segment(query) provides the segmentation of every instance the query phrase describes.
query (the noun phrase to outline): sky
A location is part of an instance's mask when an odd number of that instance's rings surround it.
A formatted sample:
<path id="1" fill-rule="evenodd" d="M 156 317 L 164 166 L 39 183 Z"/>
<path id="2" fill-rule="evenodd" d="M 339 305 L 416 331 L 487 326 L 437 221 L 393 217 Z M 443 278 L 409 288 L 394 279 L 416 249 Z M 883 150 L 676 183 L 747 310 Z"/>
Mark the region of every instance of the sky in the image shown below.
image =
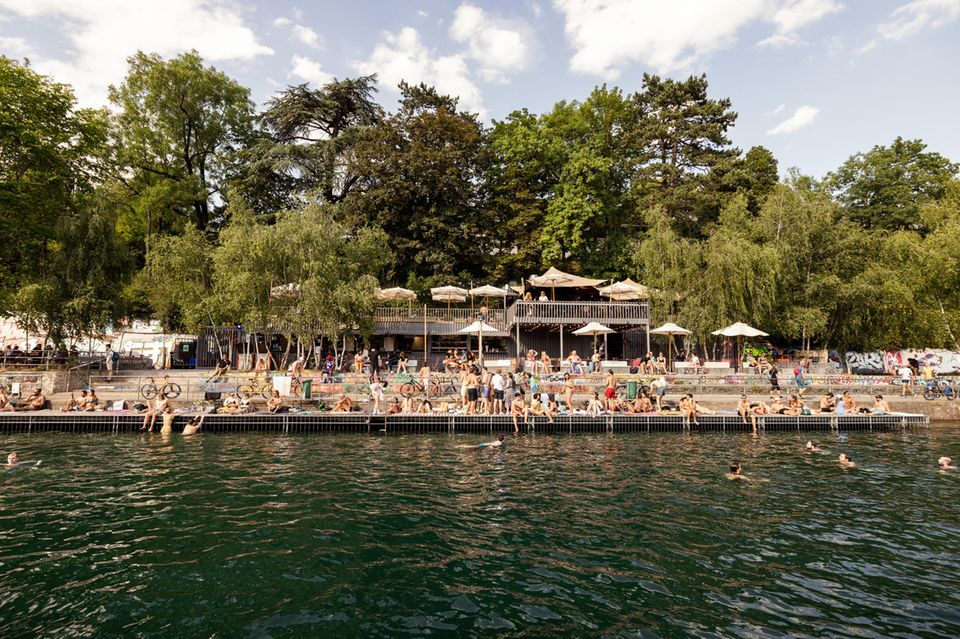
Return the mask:
<path id="1" fill-rule="evenodd" d="M 433 0 L 272 1 L 229 0 L 0 0 L 0 55 L 29 60 L 35 69 L 73 87 L 82 106 L 103 106 L 108 86 L 123 81 L 127 57 L 139 49 L 168 57 L 195 48 L 207 61 L 247 86 L 258 106 L 287 85 L 377 73 L 380 102 L 389 108 L 396 106 L 398 82 L 425 82 L 460 98 L 461 107 L 479 114 L 487 125 L 522 107 L 541 114 L 561 100 L 582 100 L 602 82 L 630 93 L 640 89 L 644 72 L 677 78 L 707 73 L 712 97 L 729 97 L 740 116 L 730 137 L 742 150 L 760 144 L 774 151 L 782 171 L 795 166 L 808 175 L 821 176 L 855 153 L 889 143 L 897 136 L 923 139 L 931 149 L 960 162 L 960 129 L 956 120 L 960 93 L 956 63 L 960 58 L 960 0 L 475 0 L 468 2 Z"/>

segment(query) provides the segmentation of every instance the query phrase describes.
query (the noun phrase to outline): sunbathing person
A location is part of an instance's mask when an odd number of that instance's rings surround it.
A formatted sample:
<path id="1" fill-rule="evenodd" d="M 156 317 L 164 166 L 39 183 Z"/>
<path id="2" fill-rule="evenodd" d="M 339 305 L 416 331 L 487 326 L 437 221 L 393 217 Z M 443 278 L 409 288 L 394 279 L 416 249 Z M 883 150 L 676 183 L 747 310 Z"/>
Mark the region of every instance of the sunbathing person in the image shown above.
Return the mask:
<path id="1" fill-rule="evenodd" d="M 782 414 L 790 416 L 798 416 L 802 414 L 804 406 L 803 403 L 796 394 L 792 394 L 789 400 L 786 409 Z"/>
<path id="2" fill-rule="evenodd" d="M 387 415 L 391 415 L 400 414 L 401 410 L 401 405 L 398 398 L 394 397 L 388 405 Z"/>
<path id="3" fill-rule="evenodd" d="M 879 394 L 875 396 L 875 404 L 872 410 L 872 413 L 878 415 L 888 415 L 892 413 L 892 412 L 888 403 L 883 397 L 883 396 Z"/>
<path id="4" fill-rule="evenodd" d="M 96 396 L 95 391 L 91 389 L 85 400 L 79 410 L 84 411 L 94 411 L 100 409 L 100 399 Z"/>
<path id="5" fill-rule="evenodd" d="M 645 413 L 653 411 L 653 405 L 649 397 L 645 393 L 638 396 L 635 400 L 632 405 L 628 407 L 630 412 L 637 413 Z"/>
<path id="6" fill-rule="evenodd" d="M 416 409 L 416 414 L 432 414 L 433 410 L 432 405 L 428 398 L 419 403 Z"/>
<path id="7" fill-rule="evenodd" d="M 86 402 L 86 397 L 87 393 L 86 390 L 81 390 L 81 396 L 78 400 L 72 391 L 71 393 L 71 397 L 65 405 L 60 408 L 61 412 L 68 412 L 79 411 Z M 0 409 L 2 409 L 1 405 Z"/>
<path id="8" fill-rule="evenodd" d="M 819 407 L 821 413 L 833 413 L 836 407 L 836 403 L 832 392 L 828 392 L 821 396 Z"/>
<path id="9" fill-rule="evenodd" d="M 278 390 L 273 390 L 270 398 L 267 403 L 267 409 L 269 413 L 277 414 L 286 412 L 287 408 L 283 404 L 283 400 Z"/>
<path id="10" fill-rule="evenodd" d="M 412 414 L 416 412 L 412 396 L 408 396 L 403 399 L 401 406 L 401 414 Z"/>
<path id="11" fill-rule="evenodd" d="M 352 411 L 353 407 L 353 403 L 351 399 L 345 394 L 341 393 L 337 401 L 331 410 L 334 412 L 348 412 Z"/>
<path id="12" fill-rule="evenodd" d="M 46 401 L 41 389 L 38 388 L 33 391 L 24 404 L 17 406 L 9 404 L 1 410 L 12 411 L 35 411 L 43 409 Z"/>
<path id="13" fill-rule="evenodd" d="M 587 412 L 594 417 L 599 417 L 604 411 L 604 403 L 599 398 L 598 393 L 594 393 L 592 398 L 589 401 L 587 407 Z"/>
<path id="14" fill-rule="evenodd" d="M 222 406 L 218 409 L 218 413 L 227 414 L 237 414 L 241 412 L 241 406 L 240 399 L 233 393 L 228 393 L 226 397 L 223 401 Z"/>
<path id="15" fill-rule="evenodd" d="M 692 423 L 694 425 L 698 425 L 697 416 L 697 405 L 691 394 L 687 394 L 681 398 L 679 406 L 683 419 L 684 424 L 688 426 Z"/>

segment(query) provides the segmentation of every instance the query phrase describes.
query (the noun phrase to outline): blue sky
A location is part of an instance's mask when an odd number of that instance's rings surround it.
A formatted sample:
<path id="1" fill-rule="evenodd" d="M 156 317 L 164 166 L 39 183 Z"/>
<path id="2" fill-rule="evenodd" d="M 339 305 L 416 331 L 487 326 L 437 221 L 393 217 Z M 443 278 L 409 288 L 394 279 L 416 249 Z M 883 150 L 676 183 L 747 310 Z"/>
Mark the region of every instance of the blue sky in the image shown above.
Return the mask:
<path id="1" fill-rule="evenodd" d="M 767 145 L 779 159 L 782 171 L 793 165 L 817 177 L 841 164 L 849 155 L 900 136 L 922 138 L 934 150 L 960 162 L 960 136 L 956 112 L 960 91 L 954 62 L 960 59 L 960 0 L 518 0 L 514 1 L 358 0 L 351 2 L 264 2 L 217 0 L 0 0 L 0 54 L 29 59 L 35 68 L 74 85 L 83 105 L 103 105 L 107 86 L 123 79 L 126 56 L 139 49 L 171 56 L 191 48 L 247 86 L 258 104 L 287 84 L 377 72 L 381 79 L 380 102 L 393 107 L 398 80 L 425 81 L 460 97 L 462 105 L 490 120 L 522 107 L 542 113 L 560 99 L 581 99 L 603 81 L 629 92 L 638 89 L 644 71 L 675 77 L 706 72 L 714 97 L 730 97 L 740 117 L 731 137 L 738 146 Z"/>

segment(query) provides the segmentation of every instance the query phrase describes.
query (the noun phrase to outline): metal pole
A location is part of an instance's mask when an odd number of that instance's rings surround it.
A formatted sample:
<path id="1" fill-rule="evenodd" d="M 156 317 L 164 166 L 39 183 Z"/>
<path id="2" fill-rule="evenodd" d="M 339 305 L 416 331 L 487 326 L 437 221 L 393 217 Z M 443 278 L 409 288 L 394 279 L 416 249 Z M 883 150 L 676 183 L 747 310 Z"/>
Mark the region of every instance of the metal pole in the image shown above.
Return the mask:
<path id="1" fill-rule="evenodd" d="M 427 307 L 424 303 L 423 327 L 424 333 L 424 361 L 423 366 L 428 366 L 427 340 Z"/>
<path id="2" fill-rule="evenodd" d="M 521 364 L 520 357 L 521 357 L 520 350 L 521 349 L 520 342 L 520 326 L 519 322 L 517 322 L 515 317 L 516 327 L 516 354 L 518 362 L 517 362 L 519 366 Z"/>
<path id="3" fill-rule="evenodd" d="M 564 357 L 563 352 L 564 354 L 564 327 L 562 323 L 560 325 L 560 360 L 562 361 Z"/>

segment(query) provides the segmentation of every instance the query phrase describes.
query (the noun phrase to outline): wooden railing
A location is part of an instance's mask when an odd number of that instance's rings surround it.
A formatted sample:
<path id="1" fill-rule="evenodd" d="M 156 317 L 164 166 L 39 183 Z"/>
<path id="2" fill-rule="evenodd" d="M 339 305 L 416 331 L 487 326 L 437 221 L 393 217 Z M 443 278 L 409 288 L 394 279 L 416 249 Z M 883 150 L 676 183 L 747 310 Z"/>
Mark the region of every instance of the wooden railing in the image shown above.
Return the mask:
<path id="1" fill-rule="evenodd" d="M 594 321 L 611 326 L 636 325 L 646 325 L 649 320 L 649 306 L 643 302 L 562 302 L 516 301 L 507 311 L 506 321 L 508 325 L 523 324 L 561 324 L 565 325 L 584 324 Z"/>

